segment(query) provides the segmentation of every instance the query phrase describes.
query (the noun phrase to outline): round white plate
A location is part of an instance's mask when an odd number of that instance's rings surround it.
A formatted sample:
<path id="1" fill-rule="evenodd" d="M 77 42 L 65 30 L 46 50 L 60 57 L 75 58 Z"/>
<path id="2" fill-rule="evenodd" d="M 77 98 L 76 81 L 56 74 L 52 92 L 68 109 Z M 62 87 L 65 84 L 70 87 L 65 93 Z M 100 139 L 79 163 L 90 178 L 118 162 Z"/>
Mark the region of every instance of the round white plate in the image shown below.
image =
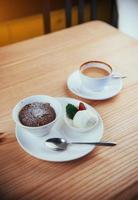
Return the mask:
<path id="1" fill-rule="evenodd" d="M 74 132 L 68 128 L 67 127 L 65 123 L 64 124 L 63 116 L 60 117 L 62 118 L 58 121 L 56 123 L 49 134 L 47 136 L 41 137 L 37 137 L 33 135 L 25 130 L 19 127 L 16 127 L 16 137 L 18 142 L 23 149 L 28 153 L 36 158 L 49 161 L 60 162 L 68 161 L 76 159 L 86 155 L 87 154 L 92 151 L 95 147 L 94 145 L 78 145 L 72 144 L 74 145 L 69 145 L 67 149 L 64 151 L 56 151 L 52 150 L 45 146 L 45 140 L 49 138 L 56 137 L 62 137 L 66 139 L 68 141 L 84 141 L 88 142 L 93 141 L 98 142 L 101 140 L 103 133 L 103 122 L 100 116 L 97 112 L 96 109 L 95 111 L 99 117 L 99 121 L 97 125 L 90 132 L 84 133 L 78 133 Z M 67 104 L 71 103 L 78 106 L 80 101 L 74 99 L 61 97 L 62 98 L 57 98 L 60 102 L 62 104 L 63 108 L 64 109 Z M 89 105 L 85 103 L 86 107 L 90 109 L 94 109 Z"/>
<path id="2" fill-rule="evenodd" d="M 123 86 L 123 83 L 121 78 L 115 79 L 114 77 L 110 82 L 103 90 L 98 92 L 99 91 L 92 91 L 87 89 L 82 86 L 81 80 L 79 75 L 79 71 L 77 70 L 78 71 L 73 72 L 69 77 L 67 81 L 67 85 L 70 91 L 76 95 L 83 98 L 93 100 L 103 100 L 108 99 L 118 94 L 121 90 Z"/>

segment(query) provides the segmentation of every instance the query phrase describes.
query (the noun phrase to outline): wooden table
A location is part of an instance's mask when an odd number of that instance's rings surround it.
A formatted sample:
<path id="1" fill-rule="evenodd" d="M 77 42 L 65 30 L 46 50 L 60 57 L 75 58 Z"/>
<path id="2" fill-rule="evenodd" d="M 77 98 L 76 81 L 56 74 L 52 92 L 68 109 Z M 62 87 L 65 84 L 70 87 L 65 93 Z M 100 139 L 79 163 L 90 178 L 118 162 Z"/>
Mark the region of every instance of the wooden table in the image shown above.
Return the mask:
<path id="1" fill-rule="evenodd" d="M 138 120 L 137 116 L 138 108 L 138 90 L 137 86 L 138 68 L 138 41 L 128 37 L 109 25 L 99 21 L 95 21 L 37 38 L 27 41 L 4 47 L 0 49 L 0 130 L 1 134 L 0 145 L 0 199 L 5 199 L 36 200 L 40 199 L 53 200 L 104 200 L 108 199 L 121 200 L 136 199 L 138 194 L 137 175 L 138 159 L 136 151 L 137 147 Z M 11 111 L 15 104 L 24 97 L 36 94 L 45 94 L 53 96 L 67 96 L 80 99 L 67 90 L 66 81 L 69 74 L 78 68 L 80 64 L 89 60 L 101 60 L 111 64 L 118 71 L 127 76 L 124 82 L 124 87 L 121 93 L 117 96 L 108 100 L 102 101 L 91 101 L 83 100 L 95 107 L 102 117 L 104 122 L 105 130 L 103 139 L 116 141 L 119 144 L 113 148 L 106 148 L 98 147 L 90 154 L 78 160 L 64 163 L 55 163 L 37 160 L 26 153 L 22 150 L 16 141 L 15 136 L 15 126 L 11 117 Z"/>

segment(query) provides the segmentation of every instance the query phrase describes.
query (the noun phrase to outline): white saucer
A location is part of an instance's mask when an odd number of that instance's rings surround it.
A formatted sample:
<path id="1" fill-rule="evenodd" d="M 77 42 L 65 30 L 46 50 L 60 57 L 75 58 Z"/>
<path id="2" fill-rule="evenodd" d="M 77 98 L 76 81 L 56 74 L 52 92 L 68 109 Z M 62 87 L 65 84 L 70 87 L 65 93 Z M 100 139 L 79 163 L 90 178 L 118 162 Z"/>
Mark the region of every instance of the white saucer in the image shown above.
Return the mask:
<path id="1" fill-rule="evenodd" d="M 93 100 L 103 100 L 108 99 L 118 94 L 121 90 L 123 86 L 123 83 L 121 78 L 115 79 L 114 77 L 107 86 L 101 91 L 92 91 L 87 89 L 82 86 L 81 80 L 79 75 L 79 71 L 78 70 L 74 72 L 73 72 L 69 77 L 67 81 L 67 85 L 70 91 L 76 95 L 83 98 Z"/>
<path id="2" fill-rule="evenodd" d="M 44 141 L 49 138 L 56 137 L 62 137 L 66 139 L 68 140 L 66 141 L 96 141 L 96 142 L 100 141 L 103 135 L 103 122 L 99 114 L 97 113 L 99 117 L 99 122 L 96 127 L 89 132 L 85 133 L 76 133 L 69 130 L 65 124 L 62 117 L 61 117 L 60 121 L 57 121 L 51 131 L 47 136 L 43 137 L 36 137 L 30 133 L 19 127 L 16 127 L 16 136 L 17 140 L 20 145 L 26 152 L 35 157 L 42 160 L 52 161 L 57 162 L 61 162 L 73 160 L 81 157 L 87 154 L 92 151 L 95 147 L 94 145 L 69 145 L 66 151 L 54 151 L 45 146 L 45 145 Z M 62 98 L 57 98 L 61 103 L 63 107 L 68 103 L 73 103 L 71 104 L 78 105 L 80 101 L 73 99 L 60 97 Z M 93 109 L 90 105 L 86 104 L 84 104 L 88 106 L 88 108 Z"/>

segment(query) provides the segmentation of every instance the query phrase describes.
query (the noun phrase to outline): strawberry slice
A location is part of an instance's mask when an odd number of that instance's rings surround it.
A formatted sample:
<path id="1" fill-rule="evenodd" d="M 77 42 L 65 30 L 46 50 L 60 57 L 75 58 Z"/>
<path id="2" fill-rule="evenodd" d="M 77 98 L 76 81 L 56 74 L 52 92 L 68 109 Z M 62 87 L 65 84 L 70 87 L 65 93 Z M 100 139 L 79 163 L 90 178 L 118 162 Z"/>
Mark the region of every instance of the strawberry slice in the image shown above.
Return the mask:
<path id="1" fill-rule="evenodd" d="M 79 107 L 79 111 L 82 110 L 86 110 L 86 109 L 85 105 L 81 102 L 80 101 Z"/>

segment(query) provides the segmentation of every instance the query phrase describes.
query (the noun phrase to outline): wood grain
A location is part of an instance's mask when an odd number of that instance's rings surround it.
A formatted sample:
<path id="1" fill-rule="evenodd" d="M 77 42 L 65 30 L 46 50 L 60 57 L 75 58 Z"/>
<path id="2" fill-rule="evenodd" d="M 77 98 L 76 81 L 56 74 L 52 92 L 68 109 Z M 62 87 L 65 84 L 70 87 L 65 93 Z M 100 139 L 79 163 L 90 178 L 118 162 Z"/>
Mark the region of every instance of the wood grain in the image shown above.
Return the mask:
<path id="1" fill-rule="evenodd" d="M 93 200 L 121 199 L 129 200 L 137 197 L 138 193 L 137 180 L 137 143 L 138 121 L 137 115 L 138 111 L 138 86 L 137 81 L 138 67 L 138 42 L 121 33 L 107 24 L 97 21 L 95 21 L 71 28 L 42 37 L 2 48 L 0 50 L 0 93 L 1 95 L 0 118 L 0 193 L 2 199 L 17 199 L 26 200 L 31 199 L 35 200 L 39 199 L 54 200 L 75 200 L 79 199 L 82 200 L 86 199 Z M 109 63 L 117 70 L 128 77 L 124 81 L 124 87 L 121 93 L 117 96 L 108 100 L 102 101 L 93 101 L 83 100 L 94 106 L 101 115 L 103 119 L 105 127 L 104 140 L 115 140 L 119 144 L 114 148 L 104 148 L 98 147 L 90 154 L 83 158 L 67 163 L 56 163 L 40 161 L 28 155 L 20 148 L 15 139 L 14 132 L 14 126 L 11 116 L 11 112 L 14 105 L 22 98 L 35 94 L 45 94 L 53 96 L 67 96 L 80 99 L 71 93 L 66 86 L 66 80 L 70 73 L 77 69 L 81 63 L 88 60 L 101 60 Z"/>

